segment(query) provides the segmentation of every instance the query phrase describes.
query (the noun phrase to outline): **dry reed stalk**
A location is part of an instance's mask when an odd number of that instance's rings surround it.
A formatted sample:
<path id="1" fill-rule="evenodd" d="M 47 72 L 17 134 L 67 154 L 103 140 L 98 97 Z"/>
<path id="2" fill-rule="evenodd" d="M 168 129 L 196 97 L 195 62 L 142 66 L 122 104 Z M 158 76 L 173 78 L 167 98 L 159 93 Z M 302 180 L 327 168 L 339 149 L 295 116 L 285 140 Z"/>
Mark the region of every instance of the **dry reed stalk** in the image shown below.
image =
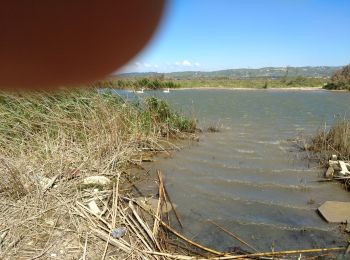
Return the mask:
<path id="1" fill-rule="evenodd" d="M 154 255 L 163 256 L 168 258 L 171 259 L 188 260 L 200 260 L 201 258 L 190 256 L 181 255 L 168 253 L 153 251 L 145 251 L 143 252 L 147 254 Z M 211 259 L 209 258 L 202 258 L 205 259 Z"/>
<path id="2" fill-rule="evenodd" d="M 131 208 L 133 214 L 142 227 L 146 232 L 149 237 L 153 242 L 156 246 L 158 250 L 161 250 L 161 248 L 157 240 L 154 236 L 152 232 L 148 226 L 141 218 L 136 211 L 135 207 L 134 207 L 132 202 L 130 200 L 129 205 L 130 209 Z M 162 221 L 159 219 L 158 217 L 159 221 Z"/>
<path id="3" fill-rule="evenodd" d="M 107 234 L 97 229 L 92 228 L 91 230 L 92 230 L 94 234 L 103 240 L 124 251 L 125 253 L 129 254 L 133 251 L 131 251 L 131 247 L 120 242 L 119 240 L 112 238 Z"/>
<path id="4" fill-rule="evenodd" d="M 154 218 L 157 218 L 159 222 L 163 226 L 172 233 L 188 243 L 196 247 L 213 254 L 218 255 L 227 255 L 227 254 L 208 248 L 193 241 L 187 238 L 165 223 L 165 222 L 160 219 L 155 215 L 148 211 L 147 209 L 143 208 L 143 206 L 136 201 L 135 200 L 124 197 L 124 199 L 128 200 L 130 208 L 134 208 L 132 203 L 136 203 L 139 207 L 144 209 L 147 212 Z"/>
<path id="5" fill-rule="evenodd" d="M 329 248 L 315 249 L 293 250 L 281 251 L 269 252 L 259 253 L 240 255 L 232 256 L 228 256 L 216 258 L 212 258 L 212 259 L 219 260 L 233 259 L 248 258 L 253 258 L 267 256 L 289 255 L 297 254 L 310 253 L 319 253 L 337 251 L 341 251 L 347 249 L 344 247 L 337 247 L 333 248 Z"/>
<path id="6" fill-rule="evenodd" d="M 100 221 L 106 226 L 110 229 L 114 228 L 112 226 L 112 225 L 107 222 L 107 221 L 97 214 L 96 214 L 93 212 L 88 208 L 79 202 L 77 201 L 76 203 L 77 205 L 88 213 L 92 215 L 98 219 Z"/>
<path id="7" fill-rule="evenodd" d="M 113 193 L 112 210 L 112 228 L 116 228 L 116 220 L 118 205 L 119 188 L 120 174 L 121 173 L 118 173 L 117 178 L 116 184 L 114 184 L 113 189 Z"/>
<path id="8" fill-rule="evenodd" d="M 162 182 L 162 190 L 163 188 L 165 198 L 167 198 L 167 199 L 170 203 L 173 211 L 178 222 L 181 228 L 183 228 L 183 225 L 178 214 L 176 209 L 173 204 L 171 199 L 164 185 L 163 180 Z M 162 174 L 160 170 L 159 173 L 160 177 L 162 177 Z"/>
<path id="9" fill-rule="evenodd" d="M 86 235 L 85 240 L 83 253 L 82 260 L 86 260 L 87 251 L 87 247 L 88 243 L 87 244 L 88 240 L 88 233 L 86 233 Z"/>
<path id="10" fill-rule="evenodd" d="M 162 192 L 161 185 L 159 185 L 159 197 L 157 205 L 156 213 L 157 218 L 154 219 L 153 229 L 153 233 L 154 237 L 158 238 L 159 225 L 159 221 L 160 220 L 157 220 L 162 218 L 161 214 L 162 208 L 163 202 L 162 204 L 162 199 L 163 197 Z"/>
<path id="11" fill-rule="evenodd" d="M 153 246 L 152 246 L 153 244 L 143 229 L 137 223 L 134 219 L 130 216 L 125 215 L 121 210 L 120 212 L 122 216 L 126 221 L 128 225 L 136 235 L 144 245 L 144 246 L 150 250 L 152 250 Z"/>
<path id="12" fill-rule="evenodd" d="M 208 221 L 210 222 L 216 226 L 227 234 L 240 242 L 256 252 L 257 252 L 259 251 L 252 246 L 240 238 L 236 235 L 224 228 L 219 225 L 213 221 L 211 220 Z"/>
<path id="13" fill-rule="evenodd" d="M 170 217 L 168 209 L 167 197 L 166 197 L 164 185 L 161 173 L 158 169 L 157 171 L 158 178 L 159 184 L 159 196 L 161 200 L 162 198 L 164 202 L 165 203 L 161 205 L 163 206 L 165 204 L 167 219 L 169 227 L 170 225 Z M 158 214 L 157 216 L 159 217 Z M 158 224 L 159 226 L 159 223 Z"/>
<path id="14" fill-rule="evenodd" d="M 181 234 L 161 220 L 160 219 L 160 223 L 165 227 L 171 232 L 188 243 L 196 247 L 213 254 L 218 255 L 227 255 L 227 254 L 220 252 L 217 251 L 206 247 L 195 242 L 187 238 Z"/>

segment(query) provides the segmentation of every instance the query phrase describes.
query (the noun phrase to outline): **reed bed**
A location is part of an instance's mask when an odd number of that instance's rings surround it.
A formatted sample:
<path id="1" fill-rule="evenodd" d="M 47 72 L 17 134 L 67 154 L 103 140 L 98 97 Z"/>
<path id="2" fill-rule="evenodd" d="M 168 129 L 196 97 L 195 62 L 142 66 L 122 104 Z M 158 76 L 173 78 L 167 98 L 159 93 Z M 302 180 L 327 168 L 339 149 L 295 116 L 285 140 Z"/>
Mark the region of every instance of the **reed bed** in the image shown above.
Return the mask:
<path id="1" fill-rule="evenodd" d="M 111 187 L 96 194 L 96 187 L 82 189 L 81 184 L 85 177 L 93 175 L 107 176 L 121 188 L 126 180 L 125 171 L 131 164 L 135 164 L 134 158 L 142 158 L 145 151 L 163 151 L 172 146 L 168 138 L 191 137 L 195 129 L 195 121 L 170 110 L 166 103 L 155 99 L 151 99 L 133 104 L 125 102 L 121 97 L 107 93 L 99 93 L 97 89 L 78 89 L 74 91 L 62 90 L 56 93 L 0 93 L 0 202 L 2 209 L 0 213 L 0 258 L 20 258 L 27 259 L 44 253 L 46 258 L 52 254 L 60 259 L 74 259 L 81 254 L 81 248 L 84 244 L 84 239 L 88 239 L 89 255 L 100 254 L 100 246 L 97 238 L 93 238 L 89 225 L 93 223 L 78 205 L 82 205 L 91 197 L 98 196 L 104 198 L 111 196 Z M 124 218 L 114 218 L 113 227 Z M 106 208 L 109 209 L 109 200 L 106 200 Z M 124 195 L 130 191 L 126 190 Z"/>
<path id="2" fill-rule="evenodd" d="M 309 145 L 308 150 L 315 152 L 319 157 L 322 163 L 326 163 L 333 154 L 337 155 L 340 160 L 344 160 L 349 161 L 350 159 L 350 122 L 346 119 L 341 119 L 336 122 L 329 129 L 325 126 L 323 130 L 319 131 L 311 140 L 310 147 Z"/>

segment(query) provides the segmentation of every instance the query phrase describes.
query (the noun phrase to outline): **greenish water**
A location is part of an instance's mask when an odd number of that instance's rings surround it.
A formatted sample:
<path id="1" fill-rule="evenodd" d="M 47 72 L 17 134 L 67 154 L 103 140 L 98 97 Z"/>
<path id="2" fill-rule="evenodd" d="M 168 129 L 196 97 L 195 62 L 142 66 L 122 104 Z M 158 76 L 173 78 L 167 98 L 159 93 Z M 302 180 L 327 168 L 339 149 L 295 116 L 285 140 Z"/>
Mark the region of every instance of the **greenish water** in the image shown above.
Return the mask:
<path id="1" fill-rule="evenodd" d="M 322 172 L 305 158 L 305 154 L 300 153 L 288 139 L 312 134 L 326 123 L 330 124 L 340 115 L 349 114 L 350 93 L 342 92 L 312 91 L 249 90 L 178 90 L 166 95 L 162 93 L 155 94 L 168 100 L 173 106 L 195 114 L 203 127 L 218 123 L 221 127 L 220 133 L 205 133 L 201 135 L 200 141 L 176 153 L 169 159 L 159 159 L 156 164 L 156 168 L 162 169 L 165 175 L 166 186 L 173 202 L 177 204 L 178 210 L 185 227 L 180 231 L 193 240 L 213 248 L 224 251 L 235 246 L 249 249 L 221 231 L 208 221 L 211 220 L 226 228 L 260 250 L 271 250 L 271 245 L 277 250 L 324 247 L 343 245 L 343 236 L 338 231 L 338 226 L 326 223 L 316 212 L 317 207 L 327 200 L 349 201 L 350 195 L 337 183 L 320 183 L 314 182 Z"/>

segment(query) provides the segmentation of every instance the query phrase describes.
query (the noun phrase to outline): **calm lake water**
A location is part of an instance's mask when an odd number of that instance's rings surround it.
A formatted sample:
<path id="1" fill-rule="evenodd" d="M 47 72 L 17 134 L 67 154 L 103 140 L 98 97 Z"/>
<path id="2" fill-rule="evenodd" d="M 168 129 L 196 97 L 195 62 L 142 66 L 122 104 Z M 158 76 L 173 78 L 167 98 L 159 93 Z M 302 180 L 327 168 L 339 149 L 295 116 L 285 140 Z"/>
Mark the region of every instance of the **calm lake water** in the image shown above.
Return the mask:
<path id="1" fill-rule="evenodd" d="M 305 155 L 297 151 L 291 139 L 300 136 L 309 136 L 325 125 L 329 125 L 340 116 L 350 113 L 350 92 L 258 90 L 176 90 L 169 94 L 157 93 L 150 93 L 168 100 L 174 107 L 197 117 L 201 127 L 218 124 L 221 132 L 202 134 L 199 142 L 189 146 L 173 155 L 171 159 L 158 159 L 155 167 L 162 170 L 165 176 L 166 186 L 171 198 L 176 205 L 185 227 L 180 231 L 190 238 L 209 247 L 224 251 L 231 247 L 238 246 L 249 249 L 214 226 L 210 220 L 229 230 L 261 251 L 271 250 L 272 245 L 275 250 L 327 247 L 344 244 L 342 235 L 338 231 L 338 226 L 326 223 L 317 213 L 316 208 L 327 200 L 350 201 L 350 193 L 345 191 L 339 183 L 321 183 L 315 182 L 323 172 L 305 159 Z"/>

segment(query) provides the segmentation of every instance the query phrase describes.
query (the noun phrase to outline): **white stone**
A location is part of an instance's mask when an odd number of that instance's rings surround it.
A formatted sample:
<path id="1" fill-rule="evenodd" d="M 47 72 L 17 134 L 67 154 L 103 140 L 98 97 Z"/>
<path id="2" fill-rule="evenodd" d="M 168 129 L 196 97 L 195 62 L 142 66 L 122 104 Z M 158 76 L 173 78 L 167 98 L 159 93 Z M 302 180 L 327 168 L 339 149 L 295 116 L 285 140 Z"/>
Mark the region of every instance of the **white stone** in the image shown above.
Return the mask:
<path id="1" fill-rule="evenodd" d="M 104 176 L 89 176 L 91 177 L 86 177 L 83 182 L 83 184 L 88 185 L 99 185 L 106 186 L 110 184 L 111 184 L 111 180 L 108 178 Z"/>

